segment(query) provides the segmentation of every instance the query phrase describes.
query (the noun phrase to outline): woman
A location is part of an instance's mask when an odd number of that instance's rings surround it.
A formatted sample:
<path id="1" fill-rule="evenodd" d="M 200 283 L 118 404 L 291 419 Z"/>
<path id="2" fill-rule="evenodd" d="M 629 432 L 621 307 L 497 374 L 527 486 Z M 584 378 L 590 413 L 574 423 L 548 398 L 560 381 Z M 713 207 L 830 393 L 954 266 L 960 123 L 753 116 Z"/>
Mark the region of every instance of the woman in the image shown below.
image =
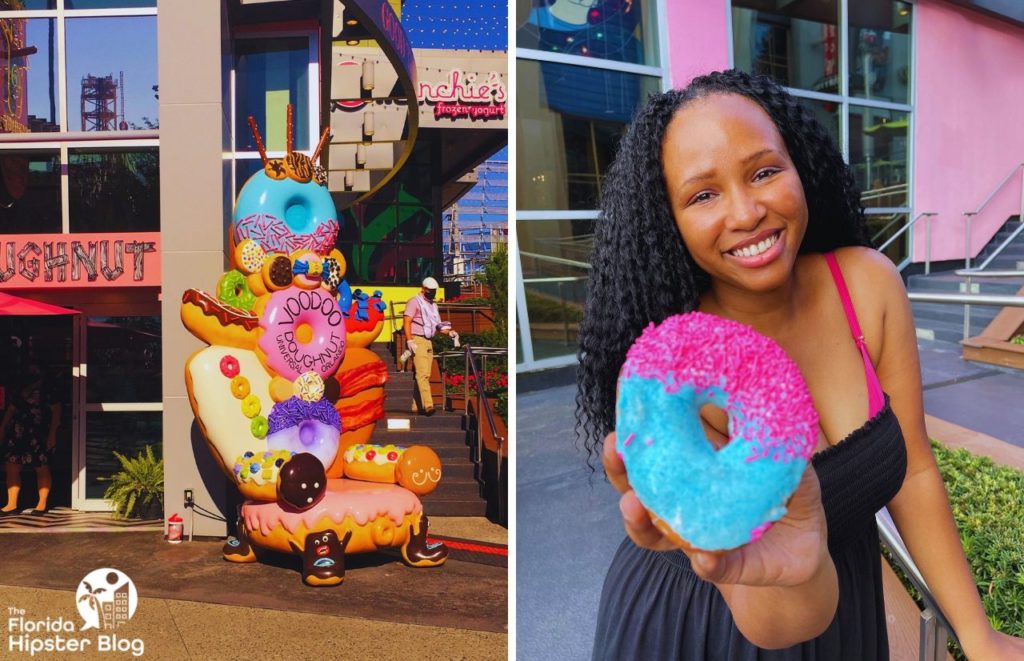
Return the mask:
<path id="1" fill-rule="evenodd" d="M 40 367 L 35 363 L 29 363 L 26 382 L 8 404 L 0 428 L 0 453 L 3 457 L 7 489 L 7 503 L 0 511 L 0 516 L 18 513 L 17 504 L 21 486 L 20 472 L 23 466 L 34 466 L 37 474 L 38 503 L 28 514 L 43 515 L 47 510 L 47 500 L 53 483 L 50 467 L 56 448 L 56 436 L 61 417 L 61 405 L 51 397 L 46 387 Z"/>
<path id="2" fill-rule="evenodd" d="M 925 431 L 919 364 L 912 316 L 899 274 L 884 256 L 868 248 L 863 213 L 852 174 L 822 126 L 783 89 L 764 77 L 729 71 L 696 78 L 687 89 L 654 96 L 632 123 L 608 176 L 594 249 L 586 315 L 581 328 L 577 429 L 592 457 L 604 443 L 603 462 L 610 481 L 623 494 L 620 504 L 628 537 L 616 553 L 604 586 L 594 651 L 594 659 L 887 659 L 888 655 L 875 511 L 887 505 L 912 555 L 971 659 L 1024 658 L 1024 642 L 994 631 L 987 620 L 967 564 Z M 646 325 L 694 309 L 743 322 L 777 341 L 802 370 L 820 418 L 818 447 L 785 516 L 758 541 L 720 556 L 681 551 L 660 534 L 630 488 L 623 464 L 614 451 L 615 382 L 628 347 Z M 722 410 L 706 406 L 700 413 L 710 440 L 727 441 L 727 418 Z"/>

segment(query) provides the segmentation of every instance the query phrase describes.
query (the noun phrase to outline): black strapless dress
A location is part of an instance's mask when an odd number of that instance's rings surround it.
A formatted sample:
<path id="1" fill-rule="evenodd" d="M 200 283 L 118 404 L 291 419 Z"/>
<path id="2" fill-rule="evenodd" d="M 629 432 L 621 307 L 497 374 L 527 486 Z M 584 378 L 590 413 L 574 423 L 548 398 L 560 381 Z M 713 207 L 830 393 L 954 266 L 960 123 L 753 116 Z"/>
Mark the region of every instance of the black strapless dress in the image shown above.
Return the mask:
<path id="1" fill-rule="evenodd" d="M 695 576 L 683 552 L 655 552 L 636 547 L 628 537 L 617 551 L 605 580 L 598 617 L 593 658 L 597 660 L 650 659 L 674 659 L 723 661 L 764 659 L 777 660 L 865 661 L 889 659 L 882 585 L 879 540 L 874 515 L 898 493 L 906 472 L 906 451 L 900 426 L 886 399 L 885 406 L 868 422 L 839 443 L 816 454 L 811 460 L 820 482 L 828 530 L 828 546 L 838 574 L 839 596 L 837 613 L 828 630 L 813 640 L 783 650 L 763 650 L 751 644 L 736 628 L 730 610 L 715 587 Z"/>

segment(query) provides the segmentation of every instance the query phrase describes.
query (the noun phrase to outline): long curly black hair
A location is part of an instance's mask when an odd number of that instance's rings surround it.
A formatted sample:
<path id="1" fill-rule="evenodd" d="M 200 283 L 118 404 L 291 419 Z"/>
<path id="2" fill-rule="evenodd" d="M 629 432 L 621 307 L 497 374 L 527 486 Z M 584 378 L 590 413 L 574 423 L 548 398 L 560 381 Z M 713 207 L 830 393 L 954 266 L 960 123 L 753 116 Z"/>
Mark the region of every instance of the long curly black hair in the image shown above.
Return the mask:
<path id="1" fill-rule="evenodd" d="M 695 310 L 699 295 L 711 285 L 709 277 L 692 259 L 680 235 L 671 212 L 661 164 L 662 140 L 673 115 L 688 102 L 717 93 L 741 94 L 759 104 L 778 128 L 803 185 L 808 211 L 808 226 L 799 252 L 823 252 L 850 245 L 869 246 L 863 209 L 852 172 L 826 129 L 796 99 L 768 77 L 730 70 L 697 77 L 684 89 L 651 95 L 646 106 L 640 110 L 623 138 L 603 188 L 601 217 L 596 225 L 585 314 L 580 327 L 578 351 L 576 436 L 584 444 L 591 466 L 607 433 L 614 428 L 616 381 L 628 348 L 650 322 L 658 323 L 674 314 Z"/>

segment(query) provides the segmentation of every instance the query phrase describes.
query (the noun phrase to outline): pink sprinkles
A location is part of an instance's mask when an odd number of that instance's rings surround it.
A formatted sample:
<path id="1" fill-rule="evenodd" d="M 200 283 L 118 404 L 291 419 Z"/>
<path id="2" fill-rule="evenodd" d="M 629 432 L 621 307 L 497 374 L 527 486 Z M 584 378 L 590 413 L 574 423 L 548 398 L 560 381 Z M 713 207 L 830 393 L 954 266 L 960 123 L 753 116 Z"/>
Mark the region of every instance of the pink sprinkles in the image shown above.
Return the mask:
<path id="1" fill-rule="evenodd" d="M 621 380 L 634 376 L 659 380 L 670 394 L 689 386 L 700 394 L 718 388 L 726 393 L 730 438 L 743 437 L 752 444 L 749 462 L 767 457 L 777 461 L 788 461 L 797 458 L 807 459 L 812 455 L 817 439 L 818 416 L 806 384 L 798 367 L 777 343 L 744 324 L 705 313 L 695 312 L 669 317 L 657 326 L 650 324 L 627 352 L 627 357 L 620 374 Z M 752 534 L 764 534 L 756 528 Z"/>

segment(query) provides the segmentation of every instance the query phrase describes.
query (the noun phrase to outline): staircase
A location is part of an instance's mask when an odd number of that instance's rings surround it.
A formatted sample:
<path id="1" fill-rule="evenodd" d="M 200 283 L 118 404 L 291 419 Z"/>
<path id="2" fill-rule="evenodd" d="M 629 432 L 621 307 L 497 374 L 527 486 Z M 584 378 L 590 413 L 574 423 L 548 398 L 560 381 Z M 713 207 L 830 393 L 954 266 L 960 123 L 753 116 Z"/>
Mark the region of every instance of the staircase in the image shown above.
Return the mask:
<path id="1" fill-rule="evenodd" d="M 384 343 L 373 343 L 372 349 L 388 367 L 389 379 L 385 387 L 385 418 L 378 422 L 372 440 L 375 444 L 426 445 L 437 453 L 442 463 L 442 481 L 434 492 L 421 498 L 426 514 L 432 516 L 485 516 L 487 503 L 481 496 L 481 486 L 475 477 L 476 468 L 472 460 L 461 413 L 442 411 L 441 401 L 435 401 L 435 415 L 427 417 L 410 412 L 414 383 L 413 372 L 396 372 L 393 358 Z M 387 420 L 409 420 L 409 430 L 389 430 Z"/>
<path id="2" fill-rule="evenodd" d="M 918 339 L 957 343 L 963 339 L 964 306 L 960 305 L 914 302 L 912 306 Z M 907 292 L 968 293 L 965 279 L 949 271 L 914 275 L 907 278 Z M 1015 295 L 1024 284 L 1023 278 L 972 278 L 971 285 L 971 294 Z M 1024 270 L 1024 232 L 987 266 L 986 270 Z M 1012 216 L 972 261 L 972 267 L 983 263 L 1019 225 L 1019 216 Z M 1000 308 L 992 306 L 976 306 L 971 307 L 971 322 L 968 337 L 978 336 L 998 313 Z"/>

